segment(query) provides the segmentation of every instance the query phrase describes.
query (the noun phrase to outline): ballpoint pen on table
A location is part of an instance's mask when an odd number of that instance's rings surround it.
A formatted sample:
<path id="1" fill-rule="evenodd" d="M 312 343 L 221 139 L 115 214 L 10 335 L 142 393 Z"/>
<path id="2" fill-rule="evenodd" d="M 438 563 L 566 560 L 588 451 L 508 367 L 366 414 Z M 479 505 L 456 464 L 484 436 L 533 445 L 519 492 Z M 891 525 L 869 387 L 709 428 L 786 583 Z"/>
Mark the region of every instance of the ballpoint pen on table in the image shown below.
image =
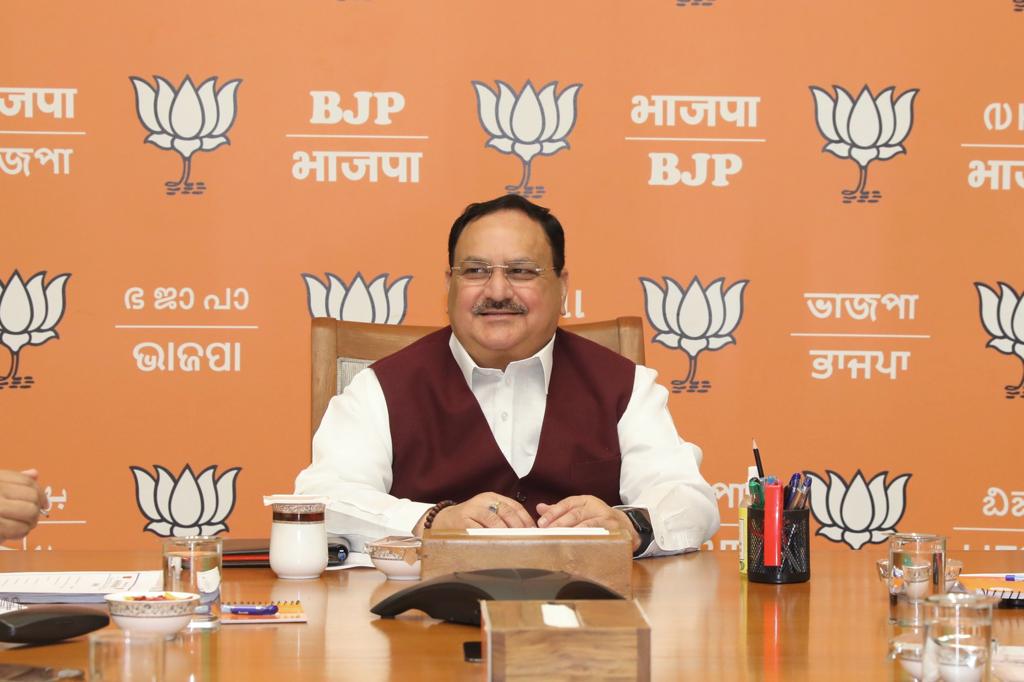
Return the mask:
<path id="1" fill-rule="evenodd" d="M 244 615 L 273 615 L 277 613 L 279 609 L 276 604 L 222 604 L 222 610 L 226 613 Z"/>

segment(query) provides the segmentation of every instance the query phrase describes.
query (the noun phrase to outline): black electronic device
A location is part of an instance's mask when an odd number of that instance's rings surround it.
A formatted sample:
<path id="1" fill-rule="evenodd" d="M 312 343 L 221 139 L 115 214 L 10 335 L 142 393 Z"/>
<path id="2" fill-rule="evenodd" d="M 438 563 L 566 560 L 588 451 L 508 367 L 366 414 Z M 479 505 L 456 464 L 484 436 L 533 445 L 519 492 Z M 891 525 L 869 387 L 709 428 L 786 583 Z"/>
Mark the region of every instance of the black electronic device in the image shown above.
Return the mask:
<path id="1" fill-rule="evenodd" d="M 624 599 L 621 595 L 595 582 L 563 572 L 535 569 L 486 569 L 442 575 L 402 590 L 382 600 L 371 608 L 371 612 L 385 618 L 390 618 L 410 609 L 420 609 L 435 619 L 480 626 L 480 600 L 559 600 L 582 599 Z"/>
<path id="2" fill-rule="evenodd" d="M 42 644 L 77 637 L 109 625 L 109 616 L 98 609 L 81 606 L 57 605 L 32 605 L 0 613 L 0 642 L 32 644 Z"/>

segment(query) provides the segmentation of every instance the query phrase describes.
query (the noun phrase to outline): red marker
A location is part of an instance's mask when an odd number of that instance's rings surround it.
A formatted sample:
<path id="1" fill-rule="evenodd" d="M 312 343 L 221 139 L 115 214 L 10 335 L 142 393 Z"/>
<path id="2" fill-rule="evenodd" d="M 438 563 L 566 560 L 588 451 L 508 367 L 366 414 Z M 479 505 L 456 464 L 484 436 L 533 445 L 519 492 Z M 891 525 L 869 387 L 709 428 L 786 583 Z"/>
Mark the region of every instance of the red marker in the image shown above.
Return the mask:
<path id="1" fill-rule="evenodd" d="M 765 485 L 764 532 L 764 566 L 777 567 L 781 565 L 782 554 L 781 549 L 781 535 L 783 522 L 782 518 L 783 506 L 783 493 L 782 486 L 776 482 Z"/>

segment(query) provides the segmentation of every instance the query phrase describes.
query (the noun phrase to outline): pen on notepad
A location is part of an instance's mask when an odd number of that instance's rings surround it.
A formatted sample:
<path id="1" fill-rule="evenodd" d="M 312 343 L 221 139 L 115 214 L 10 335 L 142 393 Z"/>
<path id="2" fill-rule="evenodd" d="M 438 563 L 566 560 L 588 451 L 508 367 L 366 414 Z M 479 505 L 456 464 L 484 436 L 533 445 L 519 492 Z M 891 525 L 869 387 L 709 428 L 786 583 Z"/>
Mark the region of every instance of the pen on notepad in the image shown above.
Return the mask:
<path id="1" fill-rule="evenodd" d="M 1002 579 L 1009 582 L 1024 582 L 1024 573 L 1015 573 L 1011 574 L 999 573 L 965 573 L 960 575 L 961 578 L 991 578 Z"/>

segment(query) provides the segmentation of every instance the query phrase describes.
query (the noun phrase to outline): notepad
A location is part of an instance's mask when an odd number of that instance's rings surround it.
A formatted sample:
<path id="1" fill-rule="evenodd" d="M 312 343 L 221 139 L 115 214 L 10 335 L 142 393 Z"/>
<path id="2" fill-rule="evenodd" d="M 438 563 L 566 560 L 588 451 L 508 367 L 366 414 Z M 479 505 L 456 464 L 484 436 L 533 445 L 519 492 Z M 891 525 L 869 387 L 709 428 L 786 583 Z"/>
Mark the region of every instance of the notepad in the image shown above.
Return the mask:
<path id="1" fill-rule="evenodd" d="M 959 581 L 969 592 L 983 592 L 985 595 L 1001 599 L 1016 600 L 1024 600 L 1024 583 L 1015 581 L 1007 581 L 999 575 L 989 574 L 963 574 L 959 577 Z"/>
<path id="2" fill-rule="evenodd" d="M 26 604 L 65 603 L 102 603 L 106 594 L 134 591 L 155 591 L 163 589 L 163 577 L 161 571 L 110 572 L 96 571 L 80 572 L 24 572 L 0 573 L 0 599 L 20 602 Z"/>
<path id="3" fill-rule="evenodd" d="M 606 536 L 610 534 L 606 528 L 590 527 L 548 527 L 546 528 L 466 528 L 466 534 L 481 536 L 509 536 L 532 537 L 557 536 Z"/>

